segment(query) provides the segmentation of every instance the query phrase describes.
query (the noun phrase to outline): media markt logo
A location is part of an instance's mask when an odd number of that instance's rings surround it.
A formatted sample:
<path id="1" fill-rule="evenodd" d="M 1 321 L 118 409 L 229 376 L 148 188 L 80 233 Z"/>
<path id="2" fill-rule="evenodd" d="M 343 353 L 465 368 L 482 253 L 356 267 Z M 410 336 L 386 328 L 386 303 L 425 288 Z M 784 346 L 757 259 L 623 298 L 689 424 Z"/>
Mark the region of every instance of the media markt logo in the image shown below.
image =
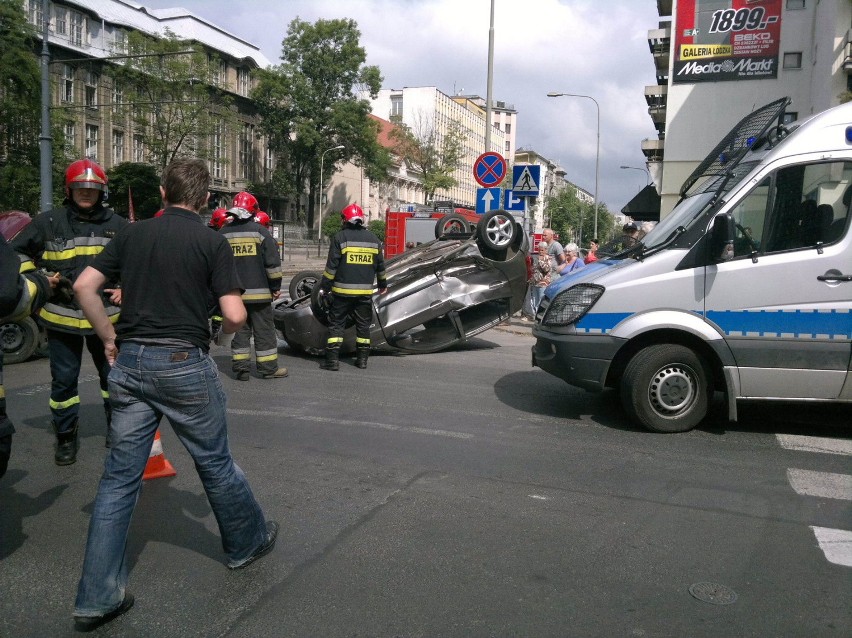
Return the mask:
<path id="1" fill-rule="evenodd" d="M 762 75 L 773 72 L 774 59 L 753 60 L 750 58 L 744 58 L 735 62 L 733 59 L 728 59 L 721 62 L 704 62 L 692 61 L 684 65 L 677 73 L 678 76 L 689 76 L 711 74 L 723 74 L 728 75 L 732 74 L 745 75 Z"/>

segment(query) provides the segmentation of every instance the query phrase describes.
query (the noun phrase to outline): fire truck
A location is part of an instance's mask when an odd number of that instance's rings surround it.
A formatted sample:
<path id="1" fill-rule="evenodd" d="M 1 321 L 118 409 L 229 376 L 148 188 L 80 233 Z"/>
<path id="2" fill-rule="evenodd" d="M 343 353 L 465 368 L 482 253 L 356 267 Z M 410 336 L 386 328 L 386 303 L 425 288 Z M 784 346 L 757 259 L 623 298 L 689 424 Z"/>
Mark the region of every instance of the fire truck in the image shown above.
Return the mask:
<path id="1" fill-rule="evenodd" d="M 407 211 L 387 211 L 386 216 L 385 245 L 385 257 L 389 258 L 399 254 L 411 247 L 431 241 L 445 234 L 463 234 L 473 232 L 480 217 L 473 209 L 461 206 L 449 201 L 439 201 L 434 203 L 432 209 L 417 209 L 413 207 Z"/>

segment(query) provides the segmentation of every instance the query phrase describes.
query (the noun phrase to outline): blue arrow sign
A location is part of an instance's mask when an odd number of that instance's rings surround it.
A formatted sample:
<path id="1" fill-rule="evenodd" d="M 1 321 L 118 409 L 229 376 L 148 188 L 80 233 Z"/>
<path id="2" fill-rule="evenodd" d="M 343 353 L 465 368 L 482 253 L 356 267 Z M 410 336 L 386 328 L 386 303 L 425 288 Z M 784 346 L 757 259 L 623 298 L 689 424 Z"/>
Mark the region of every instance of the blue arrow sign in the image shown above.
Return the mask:
<path id="1" fill-rule="evenodd" d="M 541 167 L 537 165 L 518 165 L 513 167 L 512 191 L 517 195 L 538 196 L 540 189 L 540 175 Z"/>
<path id="2" fill-rule="evenodd" d="M 476 211 L 477 214 L 483 214 L 492 210 L 497 210 L 500 208 L 501 200 L 501 190 L 498 186 L 494 188 L 477 188 Z"/>
<path id="3" fill-rule="evenodd" d="M 525 197 L 517 195 L 513 190 L 506 190 L 504 197 L 505 200 L 504 205 L 504 210 L 511 212 L 524 212 L 526 209 L 526 202 Z"/>

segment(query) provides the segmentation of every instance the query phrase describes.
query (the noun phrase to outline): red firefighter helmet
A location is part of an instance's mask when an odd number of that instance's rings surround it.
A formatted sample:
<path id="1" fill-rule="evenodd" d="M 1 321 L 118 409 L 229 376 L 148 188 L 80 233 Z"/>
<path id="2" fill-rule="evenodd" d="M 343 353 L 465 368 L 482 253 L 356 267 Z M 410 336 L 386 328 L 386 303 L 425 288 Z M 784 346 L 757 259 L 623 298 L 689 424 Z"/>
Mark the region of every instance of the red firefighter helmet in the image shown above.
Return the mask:
<path id="1" fill-rule="evenodd" d="M 211 216 L 210 225 L 213 228 L 217 230 L 221 228 L 227 223 L 229 219 L 225 208 L 219 208 L 214 210 Z"/>
<path id="2" fill-rule="evenodd" d="M 341 211 L 341 215 L 345 223 L 356 224 L 364 224 L 365 220 L 364 212 L 361 207 L 354 203 L 347 206 Z"/>
<path id="3" fill-rule="evenodd" d="M 260 210 L 258 201 L 254 196 L 246 191 L 240 192 L 234 197 L 232 205 L 233 208 L 242 208 L 248 211 L 253 215 L 256 215 Z"/>
<path id="4" fill-rule="evenodd" d="M 87 158 L 70 163 L 65 174 L 65 193 L 67 197 L 71 197 L 70 189 L 83 188 L 95 189 L 102 192 L 104 196 L 108 194 L 108 179 L 103 169 L 95 162 Z"/>
<path id="5" fill-rule="evenodd" d="M 255 216 L 255 221 L 265 227 L 270 229 L 271 223 L 271 218 L 267 213 L 263 211 L 259 211 Z"/>

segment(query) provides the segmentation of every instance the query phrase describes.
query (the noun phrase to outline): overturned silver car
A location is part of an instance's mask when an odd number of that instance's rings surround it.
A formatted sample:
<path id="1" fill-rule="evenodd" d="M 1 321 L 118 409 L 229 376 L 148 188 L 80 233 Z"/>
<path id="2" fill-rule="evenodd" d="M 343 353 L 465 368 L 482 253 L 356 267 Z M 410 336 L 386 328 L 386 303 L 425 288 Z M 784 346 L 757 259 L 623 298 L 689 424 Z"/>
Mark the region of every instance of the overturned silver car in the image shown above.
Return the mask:
<path id="1" fill-rule="evenodd" d="M 434 241 L 420 245 L 386 261 L 388 291 L 385 295 L 374 294 L 370 344 L 374 350 L 426 353 L 439 351 L 460 343 L 505 321 L 522 307 L 529 276 L 529 241 L 520 225 L 506 211 L 491 211 L 483 216 L 472 233 L 446 233 Z M 274 307 L 274 321 L 289 346 L 296 351 L 319 354 L 324 351 L 327 335 L 327 315 L 318 297 L 318 286 L 314 286 L 309 293 L 294 299 L 277 302 Z M 320 273 L 301 273 L 303 279 L 290 287 L 308 293 L 307 281 L 316 282 Z M 343 351 L 353 351 L 355 342 L 354 326 L 348 326 L 344 338 Z"/>

